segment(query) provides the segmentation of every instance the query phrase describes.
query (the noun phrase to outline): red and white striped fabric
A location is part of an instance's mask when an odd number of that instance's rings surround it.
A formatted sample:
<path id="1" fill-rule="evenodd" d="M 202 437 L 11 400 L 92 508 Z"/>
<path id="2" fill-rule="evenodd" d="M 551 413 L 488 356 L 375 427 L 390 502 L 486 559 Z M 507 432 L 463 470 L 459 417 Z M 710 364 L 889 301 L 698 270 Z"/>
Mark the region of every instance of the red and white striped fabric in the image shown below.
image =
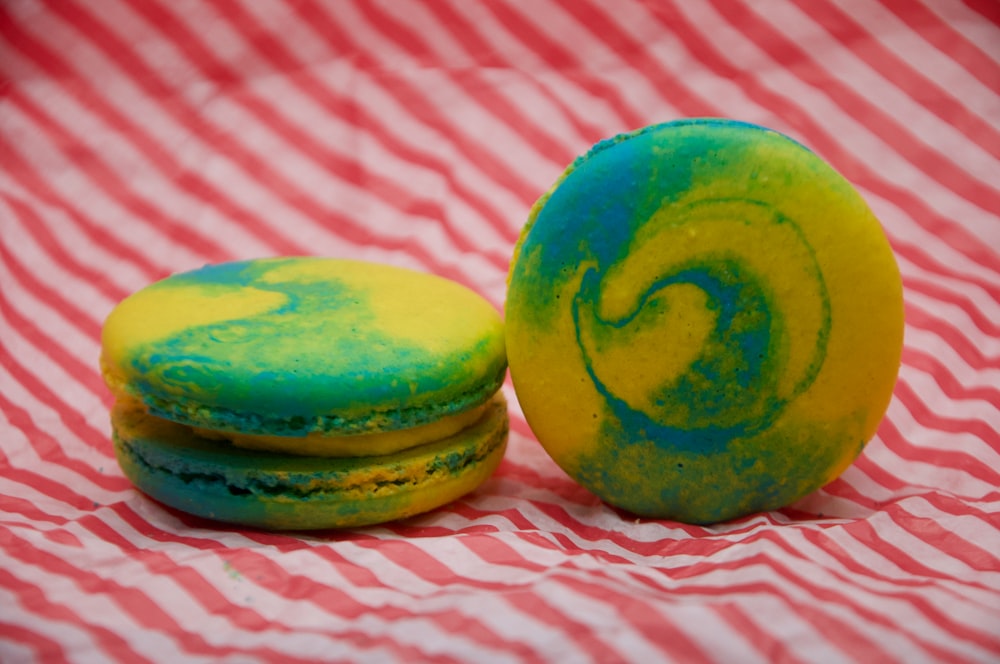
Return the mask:
<path id="1" fill-rule="evenodd" d="M 0 6 L 0 661 L 438 661 L 997 662 L 1000 657 L 1000 8 L 994 0 L 782 0 L 766 1 L 437 0 L 253 1 L 5 0 Z M 575 156 L 606 135 L 684 116 L 729 116 L 773 127 L 812 147 L 856 184 L 883 223 L 898 257 L 906 288 L 906 346 L 896 395 L 875 440 L 841 479 L 788 509 L 707 528 L 633 518 L 608 508 L 569 480 L 542 452 L 512 400 L 512 443 L 498 474 L 474 495 L 429 515 L 384 527 L 303 537 L 219 527 L 163 508 L 135 493 L 115 463 L 109 439 L 108 397 L 97 368 L 100 326 L 115 302 L 155 279 L 211 261 L 283 254 L 351 256 L 432 271 L 470 285 L 501 307 L 509 254 L 531 204 Z"/>

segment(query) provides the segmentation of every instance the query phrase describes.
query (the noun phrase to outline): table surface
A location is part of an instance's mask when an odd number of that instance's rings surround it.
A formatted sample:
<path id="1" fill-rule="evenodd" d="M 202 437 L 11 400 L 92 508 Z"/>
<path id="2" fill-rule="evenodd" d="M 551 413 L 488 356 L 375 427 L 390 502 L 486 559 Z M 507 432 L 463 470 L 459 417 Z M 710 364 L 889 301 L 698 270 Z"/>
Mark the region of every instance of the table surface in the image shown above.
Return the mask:
<path id="1" fill-rule="evenodd" d="M 721 662 L 1000 661 L 1000 5 L 992 0 L 535 1 L 172 2 L 8 0 L 0 5 L 0 661 L 716 661 Z M 706 528 L 636 518 L 609 508 L 565 476 L 534 440 L 510 388 L 512 431 L 507 455 L 497 474 L 473 494 L 442 510 L 395 524 L 342 532 L 271 534 L 208 523 L 160 506 L 135 492 L 117 467 L 109 438 L 109 397 L 97 369 L 101 323 L 116 301 L 156 279 L 210 262 L 269 255 L 349 256 L 436 272 L 470 286 L 501 308 L 509 256 L 529 208 L 571 160 L 599 139 L 651 123 L 692 116 L 726 116 L 771 126 L 813 148 L 857 186 L 884 226 L 903 274 L 907 323 L 901 373 L 887 416 L 863 454 L 838 480 L 788 508 Z"/>

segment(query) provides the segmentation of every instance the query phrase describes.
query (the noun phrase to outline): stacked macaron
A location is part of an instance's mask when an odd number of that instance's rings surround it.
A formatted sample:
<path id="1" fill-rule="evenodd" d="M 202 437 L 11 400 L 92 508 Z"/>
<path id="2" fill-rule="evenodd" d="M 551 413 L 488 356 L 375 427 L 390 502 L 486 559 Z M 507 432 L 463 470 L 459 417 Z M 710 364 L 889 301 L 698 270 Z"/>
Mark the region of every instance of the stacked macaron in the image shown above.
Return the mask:
<path id="1" fill-rule="evenodd" d="M 126 298 L 109 316 L 102 334 L 102 371 L 117 400 L 112 417 L 115 448 L 122 469 L 140 490 L 165 504 L 199 516 L 263 528 L 298 529 L 356 526 L 392 520 L 431 510 L 473 490 L 494 472 L 504 453 L 507 430 L 506 405 L 499 391 L 506 369 L 502 324 L 498 312 L 476 293 L 443 278 L 384 265 L 322 258 L 278 258 L 219 264 L 168 277 Z"/>
<path id="2" fill-rule="evenodd" d="M 606 502 L 635 514 L 706 524 L 785 506 L 839 476 L 873 436 L 891 398 L 901 355 L 903 324 L 902 291 L 898 267 L 879 223 L 854 188 L 815 153 L 776 131 L 729 120 L 695 119 L 652 126 L 603 141 L 573 163 L 533 208 L 511 260 L 505 330 L 498 314 L 477 295 L 445 279 L 385 266 L 329 259 L 274 259 L 215 265 L 160 281 L 125 300 L 109 317 L 102 336 L 104 377 L 118 398 L 113 417 L 115 447 L 123 470 L 143 492 L 181 510 L 215 519 L 269 528 L 345 527 L 387 521 L 434 509 L 474 489 L 498 467 L 506 442 L 507 414 L 500 388 L 509 358 L 513 386 L 530 427 L 551 457 L 571 476 Z"/>

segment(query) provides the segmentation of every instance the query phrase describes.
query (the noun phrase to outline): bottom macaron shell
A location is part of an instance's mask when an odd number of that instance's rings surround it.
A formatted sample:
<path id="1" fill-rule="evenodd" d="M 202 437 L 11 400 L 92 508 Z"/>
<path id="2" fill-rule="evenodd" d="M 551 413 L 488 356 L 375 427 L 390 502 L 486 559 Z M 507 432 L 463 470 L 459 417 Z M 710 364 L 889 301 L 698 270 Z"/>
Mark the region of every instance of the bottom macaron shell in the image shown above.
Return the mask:
<path id="1" fill-rule="evenodd" d="M 446 439 L 382 457 L 318 458 L 250 451 L 195 435 L 189 428 L 125 407 L 116 407 L 112 418 L 116 456 L 125 474 L 140 491 L 162 503 L 199 517 L 272 530 L 297 530 L 356 527 L 392 521 L 423 513 L 451 502 L 474 490 L 495 472 L 505 452 L 509 424 L 504 396 L 497 394 L 478 423 Z"/>

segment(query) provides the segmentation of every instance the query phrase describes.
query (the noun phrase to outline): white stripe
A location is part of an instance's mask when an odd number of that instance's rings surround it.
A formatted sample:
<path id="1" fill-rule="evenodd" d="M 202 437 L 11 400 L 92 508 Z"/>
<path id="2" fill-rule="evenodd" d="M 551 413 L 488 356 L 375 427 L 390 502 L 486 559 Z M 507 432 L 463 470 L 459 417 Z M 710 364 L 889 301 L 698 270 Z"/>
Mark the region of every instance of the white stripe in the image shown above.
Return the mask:
<path id="1" fill-rule="evenodd" d="M 876 0 L 828 0 L 864 26 L 877 27 L 872 33 L 882 45 L 947 92 L 968 111 L 977 115 L 996 129 L 998 96 L 997 89 L 986 86 L 955 61 L 949 54 L 940 52 L 922 36 L 913 30 Z"/>
<path id="2" fill-rule="evenodd" d="M 967 389 L 986 388 L 997 390 L 1000 385 L 1000 368 L 987 361 L 982 368 L 973 368 L 937 331 L 920 328 L 908 324 L 905 329 L 905 346 L 929 354 L 947 368 L 949 373 L 953 376 Z M 955 333 L 962 335 L 960 331 Z"/>
<path id="3" fill-rule="evenodd" d="M 978 547 L 995 559 L 1000 558 L 1000 530 L 983 527 L 990 524 L 989 519 L 997 513 L 987 511 L 986 519 L 970 514 L 953 514 L 945 513 L 932 505 L 922 496 L 917 496 L 900 503 L 909 514 L 919 519 L 932 519 L 950 534 Z M 995 601 L 995 595 L 990 591 L 996 586 L 984 583 L 985 589 L 968 589 L 969 598 L 979 602 L 985 607 L 992 606 L 995 612 L 1000 613 L 1000 606 Z M 948 584 L 951 580 L 945 580 L 942 585 Z"/>
<path id="4" fill-rule="evenodd" d="M 979 466 L 994 470 L 986 476 L 996 476 L 997 460 L 1000 455 L 991 446 L 989 442 L 970 432 L 950 432 L 935 430 L 929 425 L 921 425 L 901 401 L 895 399 L 889 410 L 889 416 L 903 438 L 920 452 L 922 458 L 934 458 L 934 451 L 952 451 L 961 453 L 966 459 L 970 466 Z M 942 461 L 936 460 L 932 463 L 926 462 L 922 485 L 928 487 L 935 487 L 958 494 L 963 490 L 969 490 L 987 483 L 983 479 L 974 478 L 967 469 L 943 465 Z M 924 401 L 919 404 L 926 407 Z"/>
<path id="5" fill-rule="evenodd" d="M 994 157 L 947 122 L 930 112 L 920 103 L 895 86 L 894 82 L 874 70 L 792 3 L 775 3 L 768 6 L 767 11 L 755 11 L 759 19 L 783 34 L 794 35 L 795 40 L 809 45 L 802 50 L 807 54 L 822 53 L 822 58 L 812 56 L 813 64 L 831 80 L 837 80 L 878 109 L 884 110 L 895 119 L 900 133 L 913 134 L 915 139 L 930 149 L 936 151 L 942 160 L 948 160 L 970 181 L 990 189 L 994 195 L 1000 197 L 1000 193 L 989 177 L 1000 165 Z M 994 102 L 1000 102 L 1000 98 L 993 94 Z"/>
<path id="6" fill-rule="evenodd" d="M 859 603 L 877 612 L 891 622 L 889 629 L 895 629 L 908 640 L 918 637 L 943 649 L 964 657 L 981 657 L 985 654 L 981 647 L 957 639 L 955 635 L 915 608 L 911 599 L 918 597 L 939 610 L 944 606 L 949 617 L 959 624 L 976 629 L 986 635 L 983 607 L 969 600 L 966 594 L 982 594 L 964 584 L 951 583 L 952 592 L 944 592 L 945 584 L 903 585 L 916 580 L 913 575 L 904 572 L 895 574 L 891 580 L 883 579 L 877 575 L 860 577 L 851 570 L 829 578 L 835 590 L 837 579 L 851 578 L 850 584 L 840 584 L 844 592 L 849 592 L 848 588 L 863 589 L 870 599 L 856 599 Z M 885 556 L 868 547 L 860 546 L 856 539 L 842 535 L 843 530 L 833 529 L 827 533 L 837 546 L 850 552 L 868 565 L 892 564 Z M 795 537 L 790 541 L 811 560 L 822 561 L 828 557 L 825 551 L 802 538 Z M 887 649 L 907 662 L 921 659 L 920 651 L 914 651 L 915 644 L 901 642 Z M 836 561 L 828 561 L 823 567 L 840 566 Z"/>
<path id="7" fill-rule="evenodd" d="M 54 241 L 58 243 L 62 250 L 73 255 L 80 264 L 100 272 L 115 286 L 128 293 L 136 284 L 149 282 L 150 277 L 131 261 L 108 250 L 87 236 L 67 214 L 65 210 L 38 199 L 14 182 L 0 178 L 0 194 L 11 200 L 17 199 L 19 203 L 31 209 Z M 24 232 L 13 207 L 1 199 L 0 204 L 11 222 L 11 227 L 17 227 L 20 234 Z M 100 290 L 98 296 L 106 299 L 109 294 Z"/>
<path id="8" fill-rule="evenodd" d="M 824 92 L 808 86 L 771 59 L 749 40 L 724 22 L 709 3 L 678 3 L 678 7 L 694 25 L 712 25 L 713 41 L 727 45 L 718 53 L 739 69 L 755 67 L 761 74 L 755 79 L 773 94 L 782 98 L 790 105 L 803 109 L 810 117 L 823 119 L 825 137 L 837 144 L 855 159 L 874 165 L 875 179 L 905 191 L 921 192 L 922 202 L 944 218 L 968 220 L 982 218 L 988 211 L 956 194 L 919 170 L 869 129 L 840 109 Z M 709 72 L 692 72 L 683 79 L 690 82 L 693 90 L 709 100 L 711 90 L 702 90 L 701 81 L 708 80 L 733 88 L 736 96 L 743 98 L 743 92 L 735 90 L 735 83 L 721 82 Z M 989 224 L 968 223 L 964 227 L 971 232 L 981 234 L 989 231 Z M 620 12 L 615 12 L 615 19 L 623 20 Z M 747 99 L 742 105 L 757 106 Z M 638 5 L 628 4 L 628 9 L 639 9 Z M 785 132 L 796 133 L 786 128 Z"/>
<path id="9" fill-rule="evenodd" d="M 569 45 L 584 69 L 611 74 L 600 78 L 601 82 L 616 90 L 627 105 L 638 115 L 646 118 L 649 124 L 675 118 L 681 113 L 671 104 L 671 96 L 658 89 L 647 76 L 623 60 L 608 46 L 563 9 L 551 2 L 541 4 L 541 0 L 532 5 L 531 12 L 519 6 L 509 6 L 508 10 L 519 13 L 526 22 L 533 23 L 540 32 L 560 35 L 559 41 Z M 623 3 L 610 14 L 617 19 L 619 11 L 628 12 L 637 9 L 634 3 Z M 633 31 L 636 24 L 632 23 L 626 27 L 626 31 Z"/>
<path id="10" fill-rule="evenodd" d="M 465 71 L 460 75 L 469 77 L 501 97 L 541 130 L 566 146 L 579 146 L 577 150 L 587 147 L 588 141 L 575 130 L 562 109 L 557 106 L 547 92 L 533 81 L 534 72 L 510 68 L 484 67 Z M 459 63 L 470 68 L 476 64 L 469 56 L 465 49 L 427 8 L 419 3 L 400 4 L 379 0 L 382 12 L 396 15 L 398 19 L 411 26 L 420 26 L 420 35 L 428 48 L 435 52 L 436 60 L 447 63 Z M 575 151 L 567 154 L 566 165 L 575 155 Z"/>
<path id="11" fill-rule="evenodd" d="M 91 427 L 95 427 L 98 415 L 106 410 L 100 398 L 80 383 L 60 365 L 34 343 L 24 338 L 19 330 L 10 324 L 6 316 L 0 310 L 0 325 L 6 329 L 3 342 L 13 362 L 21 366 L 24 371 L 36 377 L 38 381 L 50 390 L 64 407 L 66 412 L 79 413 Z"/>
<path id="12" fill-rule="evenodd" d="M 71 657 L 76 661 L 85 662 L 107 661 L 107 654 L 96 641 L 88 629 L 74 622 L 50 616 L 41 616 L 33 612 L 30 606 L 25 606 L 14 592 L 0 585 L 0 605 L 7 608 L 0 617 L 5 621 L 42 635 L 62 646 L 66 656 Z M 0 654 L 6 662 L 22 662 L 43 661 L 34 650 L 0 636 Z M 21 575 L 12 571 L 15 566 L 11 560 L 5 558 L 7 571 L 20 579 Z M 29 653 L 22 659 L 17 656 L 18 651 Z M 46 597 L 52 593 L 45 592 Z"/>
<path id="13" fill-rule="evenodd" d="M 252 177 L 213 146 L 198 139 L 188 127 L 178 125 L 165 110 L 160 100 L 151 98 L 89 42 L 77 35 L 74 28 L 54 21 L 48 32 L 33 35 L 58 53 L 58 40 L 66 40 L 75 44 L 74 59 L 68 63 L 82 80 L 96 90 L 115 87 L 118 109 L 129 108 L 128 116 L 143 118 L 142 126 L 145 136 L 178 161 L 180 166 L 197 174 L 220 192 L 241 191 L 238 207 L 247 211 L 266 209 L 274 215 L 261 219 L 273 234 L 292 240 L 305 251 L 307 247 L 323 251 L 326 246 L 341 244 L 327 230 L 305 215 L 272 199 L 259 180 Z M 257 256 L 268 249 L 246 232 L 237 220 L 226 219 L 213 209 L 206 209 L 203 202 L 192 198 L 132 144 L 123 142 L 123 136 L 88 112 L 70 103 L 61 103 L 51 106 L 35 101 L 44 107 L 66 128 L 72 128 L 75 138 L 98 153 L 107 156 L 106 165 L 126 183 L 134 184 L 131 193 L 187 227 L 200 220 L 204 226 L 214 228 L 220 236 Z M 225 136 L 228 128 L 215 126 L 214 130 Z M 152 181 L 136 177 L 138 173 L 150 176 Z M 263 207 L 260 197 L 271 203 Z M 266 156 L 256 155 L 266 161 Z"/>
<path id="14" fill-rule="evenodd" d="M 403 177 L 392 178 L 397 186 L 419 198 L 441 186 L 427 187 L 427 179 L 440 184 L 441 175 L 404 162 L 387 150 L 367 132 L 317 108 L 313 102 L 282 77 L 260 77 L 247 80 L 246 89 L 254 92 L 254 101 L 264 105 L 281 116 L 298 130 L 310 135 L 312 142 L 336 153 L 350 163 L 379 170 L 384 162 L 394 162 L 397 168 L 405 166 Z M 369 220 L 361 208 L 325 186 L 328 174 L 319 162 L 278 136 L 228 97 L 217 97 L 209 103 L 199 104 L 202 108 L 202 119 L 213 121 L 215 127 L 252 127 L 264 135 L 257 139 L 274 144 L 255 147 L 251 139 L 245 146 L 256 154 L 271 156 L 273 166 L 282 167 L 288 161 L 286 177 L 301 187 L 301 174 L 311 171 L 320 171 L 320 186 L 303 187 L 319 195 L 318 200 L 342 208 L 356 218 Z M 471 239 L 495 240 L 495 231 L 487 224 L 479 224 L 464 234 Z M 455 227 L 461 231 L 475 221 L 475 215 L 462 205 L 455 214 Z M 220 37 L 227 35 L 238 40 L 238 36 L 223 29 L 204 45 L 211 50 L 220 49 Z M 384 205 L 380 200 L 345 182 L 351 196 L 371 199 L 371 204 Z M 307 104 L 313 112 L 313 116 L 304 121 L 294 119 Z M 194 66 L 176 51 L 172 56 L 187 67 Z M 399 208 L 390 208 L 389 218 L 400 216 Z M 441 232 L 435 224 L 422 232 Z M 108 28 L 121 31 L 124 27 L 117 24 Z M 461 200 L 453 199 L 449 203 L 461 206 Z M 252 139 L 256 136 L 241 133 L 242 138 Z M 146 61 L 147 66 L 155 67 L 156 61 Z M 177 18 L 191 19 L 184 13 Z M 279 105 L 270 100 L 282 100 Z M 192 27 L 196 34 L 201 28 Z"/>
<path id="15" fill-rule="evenodd" d="M 412 85 L 434 91 L 437 112 L 454 122 L 454 129 L 475 142 L 477 149 L 489 155 L 493 161 L 505 165 L 510 172 L 519 177 L 521 173 L 550 172 L 565 165 L 552 162 L 541 154 L 521 135 L 499 119 L 486 111 L 481 102 L 470 96 L 437 68 L 414 68 L 408 72 L 408 80 Z M 394 62 L 406 61 L 409 56 L 394 42 L 385 36 L 348 2 L 339 6 L 343 22 L 351 24 L 351 32 L 372 58 L 390 68 Z M 462 131 L 465 126 L 475 131 Z"/>
<path id="16" fill-rule="evenodd" d="M 175 564 L 165 573 L 157 573 L 155 559 L 147 565 L 110 542 L 101 541 L 75 522 L 67 523 L 65 530 L 74 534 L 84 545 L 84 550 L 74 548 L 70 556 L 75 559 L 115 560 L 114 567 L 97 566 L 92 572 L 101 577 L 105 571 L 114 571 L 114 581 L 149 596 L 190 635 L 200 635 L 210 644 L 220 647 L 271 647 L 290 654 L 323 653 L 325 658 L 351 657 L 357 652 L 350 633 L 381 637 L 431 653 L 438 651 L 470 655 L 483 651 L 482 644 L 469 642 L 458 634 L 443 632 L 433 621 L 417 615 L 389 620 L 378 616 L 375 608 L 399 604 L 406 611 L 405 597 L 401 603 L 398 595 L 387 603 L 372 604 L 363 588 L 349 592 L 361 604 L 367 604 L 374 612 L 358 617 L 341 616 L 332 606 L 328 612 L 320 601 L 282 597 L 255 581 L 253 571 L 230 564 L 231 557 L 242 555 L 240 551 L 193 549 L 178 541 L 173 543 L 173 553 L 162 551 L 163 543 L 138 533 L 114 513 L 106 510 L 101 516 L 104 523 L 142 550 L 159 551 Z M 278 630 L 248 631 L 225 619 L 223 614 L 210 613 L 185 589 L 176 584 L 174 577 L 183 568 L 195 573 L 234 606 L 244 606 L 258 613 L 268 622 L 289 627 L 288 632 Z M 37 537 L 35 547 L 65 557 L 60 544 Z M 370 655 L 384 661 L 397 659 L 391 650 L 374 645 Z M 316 579 L 313 590 L 319 594 L 333 570 L 327 566 Z M 202 533 L 180 526 L 176 532 L 188 537 L 197 537 Z M 153 512 L 163 510 L 155 508 L 147 512 L 154 527 L 160 525 Z M 310 576 L 305 571 L 296 569 L 290 575 Z M 279 565 L 284 569 L 291 567 L 283 558 Z M 133 501 L 140 504 L 147 500 L 137 496 Z"/>
<path id="17" fill-rule="evenodd" d="M 997 490 L 991 482 L 980 479 L 962 468 L 942 467 L 936 462 L 926 457 L 915 459 L 905 457 L 884 443 L 880 445 L 869 444 L 864 453 L 867 459 L 885 473 L 898 479 L 901 484 L 910 486 L 907 496 L 929 490 L 945 491 L 965 499 L 980 499 Z M 895 398 L 888 411 L 888 416 L 897 427 L 904 438 L 918 432 L 929 439 L 924 447 L 907 440 L 919 448 L 926 447 L 931 449 L 941 445 L 940 439 L 945 436 L 950 440 L 951 434 L 937 434 L 919 427 L 908 410 Z M 867 486 L 863 489 L 858 486 L 857 490 L 866 496 L 881 502 L 901 497 L 897 492 L 892 491 L 885 493 L 874 492 Z"/>
<path id="18" fill-rule="evenodd" d="M 0 199 L 0 211 L 9 216 L 4 228 L 3 244 L 16 255 L 16 259 L 38 284 L 33 289 L 46 287 L 56 293 L 64 311 L 71 311 L 74 320 L 79 316 L 99 325 L 116 302 L 75 274 L 70 273 L 57 262 L 25 231 L 13 212 Z M 48 306 L 37 303 L 45 309 L 41 311 L 28 298 L 34 299 L 34 295 L 20 289 L 5 289 L 5 295 L 12 303 L 17 302 L 17 310 L 24 310 L 24 315 L 63 342 L 73 339 L 73 345 L 60 343 L 85 363 L 97 357 L 95 340 L 85 335 L 73 320 L 66 320 L 61 312 L 57 314 L 51 311 Z M 6 264 L 0 264 L 0 272 L 6 285 L 11 283 L 15 278 Z M 71 296 L 67 288 L 68 283 L 72 285 Z"/>
<path id="19" fill-rule="evenodd" d="M 444 163 L 454 167 L 450 174 L 491 202 L 497 211 L 504 211 L 523 204 L 516 196 L 489 178 L 463 156 L 449 133 L 444 133 L 418 120 L 385 91 L 371 73 L 329 52 L 330 44 L 315 35 L 312 30 L 302 29 L 296 31 L 297 39 L 282 41 L 283 45 L 303 62 L 322 61 L 324 65 L 311 70 L 314 79 L 322 82 L 328 92 L 342 98 L 347 90 L 355 101 L 383 120 L 383 126 L 393 137 L 417 152 L 433 155 Z M 247 81 L 249 86 L 262 85 L 272 86 L 273 98 L 288 101 L 273 108 L 285 117 L 298 119 L 300 128 L 325 127 L 325 123 L 346 123 L 344 119 L 329 114 L 315 104 L 305 92 L 299 90 L 281 76 Z M 240 60 L 250 58 L 254 67 L 267 68 L 273 66 L 247 50 L 243 37 L 219 17 L 213 23 L 215 30 L 205 46 L 219 57 L 232 62 L 232 53 L 240 53 Z M 263 22 L 277 20 L 273 13 L 286 14 L 288 9 L 281 3 L 264 11 L 259 3 L 244 8 L 250 11 L 259 10 Z M 343 130 L 353 137 L 360 136 L 385 149 L 362 125 L 345 124 Z M 201 31 L 196 18 L 184 11 L 176 16 L 196 32 Z M 365 165 L 378 166 L 376 159 L 366 158 Z M 282 21 L 298 21 L 297 17 L 287 16 Z"/>
<path id="20" fill-rule="evenodd" d="M 901 252 L 895 254 L 905 285 L 909 279 L 919 279 L 946 290 L 960 300 L 965 300 L 968 307 L 973 308 L 989 322 L 1000 328 L 1000 301 L 995 299 L 979 285 L 970 281 L 950 276 L 920 267 Z M 957 306 L 947 302 L 935 295 L 918 293 L 918 298 L 925 298 L 926 303 L 921 308 L 929 311 L 934 309 L 930 302 L 944 302 L 951 307 Z M 961 315 L 969 324 L 963 324 L 963 330 L 972 329 L 983 335 L 988 334 L 979 330 L 979 326 L 971 321 L 967 313 Z M 907 300 L 913 301 L 914 287 L 905 288 Z M 991 341 L 996 341 L 997 337 L 987 336 Z"/>
<path id="21" fill-rule="evenodd" d="M 864 198 L 892 240 L 920 250 L 927 256 L 946 267 L 960 277 L 966 276 L 993 284 L 1000 283 L 1000 265 L 986 266 L 970 261 L 969 258 L 945 242 L 933 232 L 918 223 L 911 214 L 892 202 L 864 188 L 859 188 Z M 982 233 L 989 239 L 990 235 L 999 235 L 996 230 L 990 232 L 989 227 L 1000 228 L 995 222 L 1000 223 L 1000 217 L 979 215 L 976 223 L 983 225 Z M 1000 237 L 996 237 L 997 242 L 988 241 L 977 248 L 980 252 L 1000 245 Z M 971 224 L 962 224 L 961 228 L 966 231 Z"/>
<path id="22" fill-rule="evenodd" d="M 984 399 L 960 398 L 953 398 L 944 393 L 933 374 L 904 365 L 900 369 L 899 380 L 909 387 L 924 408 L 935 415 L 949 419 L 972 420 L 982 423 L 995 432 L 1000 432 L 1000 413 L 994 405 Z M 1000 450 L 994 449 L 988 442 L 968 433 L 968 439 L 963 439 L 961 434 L 948 433 L 949 436 L 956 436 L 954 443 L 963 443 L 955 446 L 976 455 L 986 468 L 1000 468 Z M 924 429 L 923 432 L 936 438 L 940 437 L 940 432 Z M 921 438 L 907 436 L 907 440 L 914 442 Z M 919 432 L 913 431 L 914 436 L 919 436 Z M 974 445 L 972 440 L 979 441 Z M 941 444 L 938 440 L 936 448 Z M 898 425 L 898 421 L 892 420 Z"/>
<path id="23" fill-rule="evenodd" d="M 136 652 L 154 661 L 208 661 L 207 657 L 182 650 L 173 639 L 161 632 L 149 630 L 116 603 L 111 593 L 94 588 L 91 592 L 85 592 L 76 579 L 63 576 L 7 556 L 6 568 L 21 580 L 45 589 L 45 593 L 56 604 L 66 604 L 65 598 L 72 598 L 68 606 L 89 624 L 104 628 L 120 637 Z M 25 538 L 37 549 L 60 557 L 79 558 L 82 552 L 75 548 L 64 550 L 64 546 L 43 538 L 30 529 L 21 529 L 19 535 Z M 66 635 L 75 634 L 74 626 L 59 623 L 59 631 L 66 630 Z M 101 577 L 101 572 L 114 572 L 96 565 L 93 572 Z M 119 583 L 128 586 L 128 579 L 114 578 Z M 50 634 L 57 641 L 62 641 L 62 635 Z M 149 579 L 139 577 L 144 583 Z"/>
<path id="24" fill-rule="evenodd" d="M 941 20 L 976 46 L 989 58 L 1000 64 L 1000 48 L 996 45 L 1000 44 L 1000 27 L 984 19 L 983 15 L 966 7 L 960 2 L 945 2 L 921 0 L 922 4 L 933 14 L 937 15 Z"/>
<path id="25" fill-rule="evenodd" d="M 451 583 L 466 587 L 467 591 L 476 595 L 476 619 L 496 635 L 510 641 L 521 641 L 542 652 L 554 648 L 550 655 L 561 653 L 575 660 L 585 658 L 585 653 L 578 648 L 571 635 L 547 626 L 545 630 L 531 630 L 532 617 L 504 600 L 503 594 L 477 588 L 472 584 L 488 582 L 508 585 L 513 590 L 529 585 L 536 574 L 522 569 L 515 578 L 512 569 L 488 566 L 468 549 L 445 540 L 424 541 L 420 552 L 450 569 L 453 575 Z M 366 600 L 376 605 L 390 604 L 402 593 L 419 601 L 420 613 L 464 610 L 464 602 L 456 603 L 456 596 L 440 594 L 440 585 L 422 578 L 412 570 L 402 567 L 391 557 L 382 555 L 379 547 L 360 546 L 353 542 L 343 542 L 336 553 L 358 569 L 364 569 L 377 578 L 382 587 L 356 586 L 346 579 L 341 586 L 353 595 L 361 592 Z M 315 549 L 326 544 L 310 543 L 310 550 L 286 552 L 291 567 L 309 575 L 325 578 L 331 564 Z M 383 546 L 390 547 L 403 545 L 386 542 Z M 388 532 L 376 527 L 372 533 Z M 461 579 L 470 579 L 468 584 Z"/>
<path id="26" fill-rule="evenodd" d="M 11 146 L 39 174 L 52 170 L 60 172 L 59 178 L 42 178 L 67 206 L 88 219 L 103 232 L 116 238 L 157 265 L 197 265 L 205 260 L 190 249 L 174 240 L 144 219 L 139 220 L 118 201 L 106 194 L 87 177 L 84 171 L 68 160 L 51 139 L 13 105 L 8 105 L 8 111 L 5 115 L 6 122 L 22 131 L 30 140 Z M 64 119 L 55 118 L 67 127 L 73 127 L 100 141 L 114 142 L 113 133 L 106 127 L 95 127 L 87 125 L 93 118 L 73 100 L 62 96 L 56 91 L 50 90 L 48 95 L 44 92 L 32 101 L 48 111 L 64 114 Z M 28 95 L 49 83 L 41 83 L 23 91 Z M 238 232 L 232 238 L 239 243 L 242 233 Z"/>
<path id="27" fill-rule="evenodd" d="M 981 570 L 970 567 L 967 563 L 947 554 L 940 548 L 929 543 L 910 530 L 903 529 L 885 511 L 874 513 L 868 520 L 869 524 L 883 539 L 904 552 L 920 564 L 927 567 L 956 582 L 980 585 L 989 588 L 996 588 L 1000 583 L 1000 570 Z"/>
<path id="28" fill-rule="evenodd" d="M 941 321 L 946 322 L 952 327 L 986 358 L 1000 358 L 1000 337 L 991 335 L 981 330 L 966 311 L 960 306 L 931 297 L 914 289 L 907 289 L 906 294 L 906 299 L 908 303 L 915 305 L 928 314 Z"/>
<path id="29" fill-rule="evenodd" d="M 30 501 L 38 507 L 48 504 L 53 512 L 67 519 L 80 518 L 91 511 L 82 511 L 58 498 L 47 495 L 26 478 L 17 482 L 17 471 L 22 469 L 33 472 L 70 489 L 72 493 L 85 497 L 96 505 L 112 504 L 122 498 L 122 492 L 108 490 L 96 484 L 87 476 L 56 462 L 43 460 L 29 438 L 29 433 L 14 426 L 4 414 L 0 413 L 0 423 L 4 432 L 5 452 L 15 479 L 0 479 L 0 485 L 11 488 L 2 494 L 16 496 Z M 78 438 L 66 430 L 58 418 L 54 417 L 46 427 L 56 440 L 61 443 L 61 449 L 68 459 L 93 468 L 97 474 L 120 475 L 114 457 L 104 451 L 95 450 L 92 446 L 80 444 Z M 6 372 L 0 369 L 0 382 L 9 385 Z M 35 407 L 33 412 L 45 412 L 45 407 Z"/>

